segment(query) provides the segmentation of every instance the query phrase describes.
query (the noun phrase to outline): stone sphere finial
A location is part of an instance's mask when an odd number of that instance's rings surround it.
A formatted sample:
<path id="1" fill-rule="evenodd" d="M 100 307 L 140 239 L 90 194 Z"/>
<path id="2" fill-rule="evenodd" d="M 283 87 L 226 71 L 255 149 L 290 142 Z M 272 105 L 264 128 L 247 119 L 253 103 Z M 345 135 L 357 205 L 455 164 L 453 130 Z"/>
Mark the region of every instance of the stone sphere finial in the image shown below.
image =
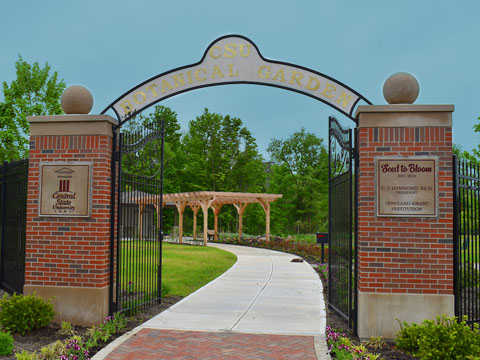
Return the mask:
<path id="1" fill-rule="evenodd" d="M 93 106 L 93 97 L 90 91 L 86 88 L 80 85 L 72 85 L 65 89 L 62 95 L 61 100 L 61 104 L 62 108 L 66 114 L 88 114 Z"/>
<path id="2" fill-rule="evenodd" d="M 404 72 L 400 72 L 392 75 L 385 81 L 383 89 L 383 93 L 386 100 L 389 104 L 413 104 L 417 98 L 419 93 L 419 84 L 415 77 L 408 73 Z"/>

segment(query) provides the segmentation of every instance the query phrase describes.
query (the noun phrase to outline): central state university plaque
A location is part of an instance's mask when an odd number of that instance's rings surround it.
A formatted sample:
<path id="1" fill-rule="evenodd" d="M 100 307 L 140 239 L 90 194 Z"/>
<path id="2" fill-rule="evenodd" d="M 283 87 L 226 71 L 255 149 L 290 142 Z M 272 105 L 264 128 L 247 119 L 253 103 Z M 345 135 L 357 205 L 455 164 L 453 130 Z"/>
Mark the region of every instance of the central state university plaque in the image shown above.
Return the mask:
<path id="1" fill-rule="evenodd" d="M 91 206 L 91 171 L 92 167 L 90 162 L 85 162 L 61 163 L 57 162 L 42 162 L 40 165 L 40 195 L 39 216 L 60 217 L 89 217 Z"/>
<path id="2" fill-rule="evenodd" d="M 436 217 L 438 205 L 437 188 L 437 158 L 376 158 L 376 216 L 426 217 Z"/>

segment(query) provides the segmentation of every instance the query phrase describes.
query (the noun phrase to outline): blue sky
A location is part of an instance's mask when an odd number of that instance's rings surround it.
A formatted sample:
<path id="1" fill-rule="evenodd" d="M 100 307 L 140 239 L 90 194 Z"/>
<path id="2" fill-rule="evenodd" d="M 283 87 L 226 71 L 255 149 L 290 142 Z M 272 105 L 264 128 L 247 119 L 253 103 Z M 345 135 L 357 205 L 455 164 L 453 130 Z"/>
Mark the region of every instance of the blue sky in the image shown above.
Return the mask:
<path id="1" fill-rule="evenodd" d="M 401 0 L 345 0 L 341 1 L 307 0 L 244 0 L 240 1 L 218 0 L 134 1 L 114 0 L 42 0 L 15 0 L 2 3 L 0 15 L 0 81 L 9 83 L 15 79 L 15 62 L 19 54 L 28 62 L 49 63 L 69 85 L 80 84 L 90 88 L 96 102 L 91 113 L 99 113 L 120 95 L 147 79 L 174 68 L 199 61 L 208 45 L 218 37 L 229 34 L 243 34 L 255 43 L 265 58 L 297 64 L 333 77 L 354 89 L 375 104 L 386 104 L 382 92 L 383 82 L 393 73 L 403 71 L 412 73 L 420 82 L 420 94 L 416 104 L 454 104 L 454 142 L 469 150 L 478 146 L 480 134 L 473 133 L 472 128 L 480 114 L 479 90 L 480 74 L 480 46 L 478 20 L 480 0 Z M 270 138 L 285 138 L 302 127 L 326 139 L 328 115 L 335 115 L 347 127 L 354 123 L 323 103 L 299 94 L 276 88 L 252 85 L 229 85 L 196 90 L 169 99 L 161 103 L 176 110 L 183 128 L 206 108 L 214 112 L 240 117 L 256 138 L 261 152 L 265 154 Z"/>

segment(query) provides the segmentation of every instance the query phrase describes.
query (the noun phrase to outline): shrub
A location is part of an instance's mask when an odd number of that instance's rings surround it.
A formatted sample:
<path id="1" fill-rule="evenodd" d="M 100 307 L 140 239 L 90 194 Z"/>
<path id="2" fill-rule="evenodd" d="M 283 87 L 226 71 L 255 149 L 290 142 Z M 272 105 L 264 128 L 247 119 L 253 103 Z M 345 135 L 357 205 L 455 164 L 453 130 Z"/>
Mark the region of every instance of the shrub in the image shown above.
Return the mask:
<path id="1" fill-rule="evenodd" d="M 74 336 L 67 342 L 66 346 L 66 350 L 64 354 L 60 356 L 60 360 L 69 360 L 73 359 L 78 360 L 89 360 L 89 354 L 88 349 L 86 349 L 80 336 Z"/>
<path id="2" fill-rule="evenodd" d="M 122 314 L 115 314 L 117 315 L 107 317 L 102 324 L 93 327 L 88 329 L 86 333 L 85 349 L 87 349 L 98 346 L 99 341 L 106 342 L 110 339 L 111 336 L 126 326 L 127 321 Z"/>
<path id="3" fill-rule="evenodd" d="M 14 333 L 18 332 L 23 335 L 27 332 L 47 326 L 53 319 L 54 315 L 54 307 L 50 299 L 47 301 L 41 298 L 35 294 L 36 293 L 26 296 L 15 294 L 11 295 L 5 294 L 0 300 L 0 325 L 5 329 Z"/>
<path id="4" fill-rule="evenodd" d="M 395 343 L 398 348 L 402 349 L 407 352 L 412 354 L 416 352 L 419 348 L 418 341 L 419 337 L 420 339 L 420 334 L 422 330 L 417 324 L 413 323 L 409 326 L 405 321 L 403 325 L 397 318 L 400 325 L 401 330 L 396 337 Z"/>
<path id="5" fill-rule="evenodd" d="M 272 237 L 269 243 L 260 238 L 245 238 L 240 241 L 236 238 L 229 237 L 222 233 L 221 235 L 222 239 L 221 243 L 227 243 L 237 245 L 241 245 L 264 248 L 294 254 L 302 257 L 307 260 L 311 260 L 317 262 L 321 262 L 321 246 L 314 244 L 299 243 L 291 240 L 286 240 L 279 238 Z M 328 249 L 326 246 L 325 251 L 325 261 L 328 261 Z"/>
<path id="6" fill-rule="evenodd" d="M 35 353 L 29 353 L 25 351 L 16 354 L 17 360 L 74 360 L 86 360 L 90 359 L 89 350 L 93 347 L 97 347 L 99 344 L 107 342 L 111 337 L 114 334 L 125 327 L 127 321 L 124 316 L 120 314 L 107 317 L 102 324 L 89 328 L 85 333 L 83 339 L 81 336 L 75 335 L 64 341 L 59 340 L 46 346 L 41 349 L 39 354 Z M 61 332 L 74 334 L 74 329 L 69 323 L 63 322 Z"/>
<path id="7" fill-rule="evenodd" d="M 12 351 L 13 351 L 14 345 L 13 346 L 14 341 L 13 336 L 8 332 L 1 332 L 0 330 L 0 356 L 6 356 L 11 355 Z"/>
<path id="8" fill-rule="evenodd" d="M 405 323 L 401 324 L 401 329 L 396 338 L 396 346 L 414 355 L 426 360 L 432 359 L 480 359 L 480 335 L 478 332 L 479 327 L 476 323 L 473 330 L 468 326 L 465 320 L 458 322 L 456 317 L 448 318 L 443 316 L 437 317 L 437 321 L 426 320 L 420 325 Z"/>
<path id="9" fill-rule="evenodd" d="M 331 354 L 333 354 L 335 359 L 354 360 L 374 360 L 378 359 L 380 355 L 376 354 L 368 353 L 367 349 L 362 345 L 358 345 L 354 344 L 351 340 L 347 338 L 345 334 L 339 335 L 335 330 L 328 326 L 326 328 L 327 342 L 328 348 Z"/>
<path id="10" fill-rule="evenodd" d="M 317 272 L 326 280 L 328 280 L 328 263 L 322 263 L 318 265 Z"/>
<path id="11" fill-rule="evenodd" d="M 77 335 L 71 323 L 64 321 L 63 320 L 61 324 L 61 328 L 58 332 L 59 335 L 68 336 L 73 336 Z"/>
<path id="12" fill-rule="evenodd" d="M 17 360 L 37 360 L 37 357 L 35 352 L 33 353 L 29 353 L 28 351 L 24 350 L 20 353 L 16 353 L 15 356 Z"/>
<path id="13" fill-rule="evenodd" d="M 364 343 L 365 346 L 369 348 L 372 348 L 376 350 L 379 350 L 383 348 L 387 345 L 384 340 L 382 336 L 371 336 L 369 340 Z"/>
<path id="14" fill-rule="evenodd" d="M 58 340 L 46 346 L 42 348 L 41 347 L 40 353 L 34 358 L 37 360 L 58 360 L 62 354 L 66 353 L 66 345 L 63 341 Z"/>

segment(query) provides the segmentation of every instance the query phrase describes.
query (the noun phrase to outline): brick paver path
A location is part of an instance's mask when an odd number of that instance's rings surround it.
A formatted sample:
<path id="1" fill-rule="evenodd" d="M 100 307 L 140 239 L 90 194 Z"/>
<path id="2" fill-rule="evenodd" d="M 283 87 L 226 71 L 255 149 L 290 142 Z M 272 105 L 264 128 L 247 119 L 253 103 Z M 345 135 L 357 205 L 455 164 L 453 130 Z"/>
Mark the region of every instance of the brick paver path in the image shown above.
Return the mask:
<path id="1" fill-rule="evenodd" d="M 236 360 L 243 359 L 274 360 L 291 359 L 316 360 L 313 336 L 271 335 L 235 333 L 231 332 L 210 332 L 167 330 L 144 328 L 124 342 L 105 358 L 109 360 L 122 360 L 187 359 L 217 360 L 222 359 Z"/>

